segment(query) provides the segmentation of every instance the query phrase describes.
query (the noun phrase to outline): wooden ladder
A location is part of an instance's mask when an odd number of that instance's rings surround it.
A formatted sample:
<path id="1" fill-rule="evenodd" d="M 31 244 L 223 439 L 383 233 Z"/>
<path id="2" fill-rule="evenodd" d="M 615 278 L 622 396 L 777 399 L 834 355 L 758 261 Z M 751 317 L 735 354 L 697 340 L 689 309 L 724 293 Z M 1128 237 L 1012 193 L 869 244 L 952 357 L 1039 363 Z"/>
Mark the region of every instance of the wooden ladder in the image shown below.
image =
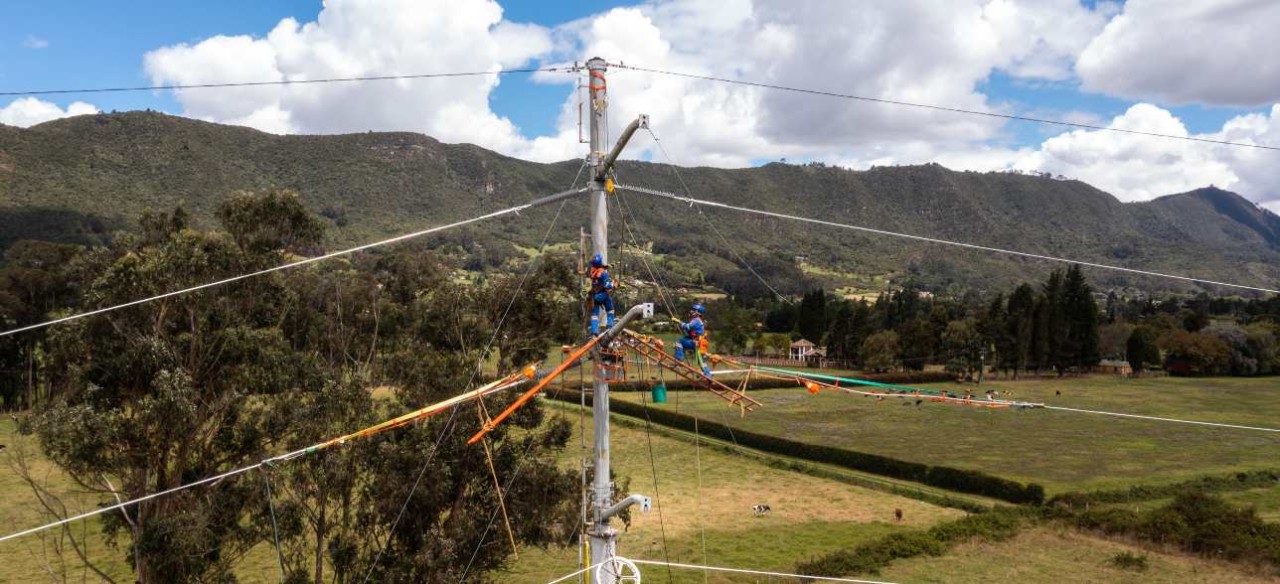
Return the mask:
<path id="1" fill-rule="evenodd" d="M 694 367 L 665 352 L 659 340 L 624 329 L 617 340 L 626 347 L 655 364 L 691 382 L 697 387 L 707 390 L 734 405 L 738 405 L 745 411 L 752 411 L 761 406 L 761 404 L 735 389 L 703 373 Z"/>

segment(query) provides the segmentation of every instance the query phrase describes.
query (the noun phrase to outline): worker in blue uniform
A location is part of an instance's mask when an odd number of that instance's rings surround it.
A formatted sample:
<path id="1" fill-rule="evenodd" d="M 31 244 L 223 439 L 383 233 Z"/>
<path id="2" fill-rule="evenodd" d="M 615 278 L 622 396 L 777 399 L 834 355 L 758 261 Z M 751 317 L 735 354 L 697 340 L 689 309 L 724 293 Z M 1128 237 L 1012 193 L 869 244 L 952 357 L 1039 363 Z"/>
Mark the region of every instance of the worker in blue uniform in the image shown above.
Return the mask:
<path id="1" fill-rule="evenodd" d="M 590 331 L 592 335 L 600 334 L 599 326 L 600 322 L 599 311 L 604 310 L 606 314 L 606 328 L 611 328 L 615 323 L 615 309 L 612 294 L 614 287 L 614 283 L 608 271 L 608 266 L 604 262 L 601 254 L 595 254 L 592 259 L 590 272 L 591 284 L 590 294 L 592 305 L 592 313 L 590 321 Z"/>
<path id="2" fill-rule="evenodd" d="M 677 321 L 681 335 L 675 347 L 675 358 L 683 360 L 691 356 L 693 361 L 702 372 L 709 377 L 711 374 L 709 365 L 705 361 L 703 347 L 705 337 L 707 333 L 704 320 L 705 314 L 705 306 L 700 302 L 694 304 L 691 308 L 688 322 Z"/>

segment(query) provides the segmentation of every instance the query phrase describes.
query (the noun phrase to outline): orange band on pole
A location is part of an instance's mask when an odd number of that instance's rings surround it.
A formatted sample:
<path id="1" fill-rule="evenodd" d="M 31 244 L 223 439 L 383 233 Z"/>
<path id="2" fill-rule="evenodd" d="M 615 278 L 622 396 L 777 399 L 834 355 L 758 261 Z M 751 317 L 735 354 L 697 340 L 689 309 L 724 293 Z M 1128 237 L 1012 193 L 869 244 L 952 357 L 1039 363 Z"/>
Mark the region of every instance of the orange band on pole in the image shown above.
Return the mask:
<path id="1" fill-rule="evenodd" d="M 467 444 L 474 444 L 495 428 L 497 424 L 504 420 L 534 397 L 550 383 L 571 366 L 577 363 L 582 356 L 599 342 L 601 336 L 594 336 L 587 342 L 567 356 L 563 362 L 554 369 L 535 386 L 522 395 L 502 412 L 484 425 L 481 430 L 474 435 L 468 440 Z"/>
<path id="2" fill-rule="evenodd" d="M 590 71 L 589 74 L 590 78 L 589 85 L 589 89 L 591 92 L 604 91 L 606 88 L 605 76 L 603 71 Z M 596 84 L 596 80 L 599 80 L 599 85 Z"/>

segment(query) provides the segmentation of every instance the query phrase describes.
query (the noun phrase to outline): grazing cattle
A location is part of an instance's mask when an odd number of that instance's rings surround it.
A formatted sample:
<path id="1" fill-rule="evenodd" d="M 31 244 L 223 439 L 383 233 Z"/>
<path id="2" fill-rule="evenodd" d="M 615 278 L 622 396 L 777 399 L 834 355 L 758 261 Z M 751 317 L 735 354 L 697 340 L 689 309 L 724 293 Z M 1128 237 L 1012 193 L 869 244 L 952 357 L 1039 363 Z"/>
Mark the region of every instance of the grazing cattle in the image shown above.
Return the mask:
<path id="1" fill-rule="evenodd" d="M 902 508 L 896 508 L 894 511 L 895 522 L 902 522 L 904 514 Z"/>
<path id="2" fill-rule="evenodd" d="M 757 504 L 752 507 L 755 517 L 761 517 L 764 515 L 768 514 L 771 510 L 770 506 L 766 504 Z"/>

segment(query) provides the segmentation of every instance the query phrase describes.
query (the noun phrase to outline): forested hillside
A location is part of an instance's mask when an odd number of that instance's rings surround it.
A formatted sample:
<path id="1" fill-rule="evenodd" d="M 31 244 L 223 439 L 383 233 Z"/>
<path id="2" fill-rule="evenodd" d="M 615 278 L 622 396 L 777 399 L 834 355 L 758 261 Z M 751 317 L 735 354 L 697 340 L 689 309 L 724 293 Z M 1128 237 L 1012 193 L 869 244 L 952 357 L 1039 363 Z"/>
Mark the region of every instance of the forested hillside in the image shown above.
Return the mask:
<path id="1" fill-rule="evenodd" d="M 236 191 L 282 186 L 302 193 L 306 206 L 330 220 L 329 244 L 353 243 L 475 215 L 568 188 L 580 163 L 539 164 L 510 158 L 470 145 L 447 145 L 420 134 L 376 133 L 322 136 L 283 136 L 146 112 L 71 117 L 25 129 L 0 126 L 0 248 L 27 237 L 83 244 L 101 241 L 114 230 L 131 228 L 145 209 L 167 210 L 183 205 L 197 225 L 213 226 L 212 210 Z M 883 229 L 1266 286 L 1280 283 L 1280 219 L 1234 194 L 1210 188 L 1129 205 L 1082 182 L 1003 173 L 954 172 L 937 165 L 885 167 L 859 172 L 825 166 L 775 163 L 748 169 L 683 168 L 682 176 L 698 197 Z M 1048 273 L 1049 265 L 720 211 L 699 218 L 697 210 L 628 193 L 618 198 L 634 212 L 632 228 L 640 245 L 650 244 L 678 281 L 750 288 L 724 242 L 709 229 L 706 220 L 714 220 L 734 248 L 790 293 L 805 289 L 795 258 L 807 257 L 809 277 L 830 285 L 881 289 L 908 279 L 937 290 L 952 284 L 989 290 Z M 434 241 L 483 250 L 486 263 L 496 266 L 539 240 L 556 209 L 544 209 Z M 682 190 L 669 165 L 629 162 L 619 166 L 620 181 L 674 191 Z M 1149 289 L 1169 289 L 1180 284 L 1092 271 L 1091 278 L 1104 288 L 1135 283 Z M 551 238 L 574 242 L 586 213 L 570 204 Z M 629 239 L 616 212 L 614 243 Z"/>

